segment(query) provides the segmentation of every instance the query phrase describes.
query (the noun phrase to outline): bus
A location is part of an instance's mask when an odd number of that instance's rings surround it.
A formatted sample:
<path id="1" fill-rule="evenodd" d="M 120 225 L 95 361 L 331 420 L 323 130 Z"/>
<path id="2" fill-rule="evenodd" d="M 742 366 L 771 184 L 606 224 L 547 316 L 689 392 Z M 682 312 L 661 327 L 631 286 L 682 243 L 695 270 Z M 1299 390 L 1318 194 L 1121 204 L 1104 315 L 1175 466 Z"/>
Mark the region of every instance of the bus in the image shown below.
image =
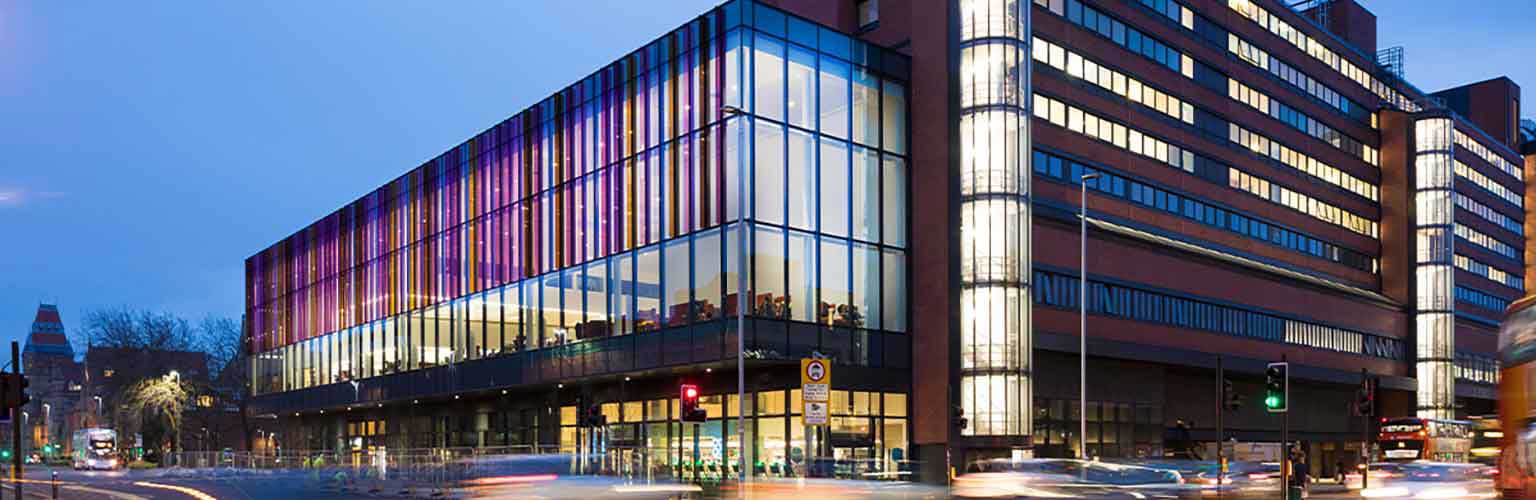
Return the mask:
<path id="1" fill-rule="evenodd" d="M 91 428 L 76 430 L 73 436 L 73 451 L 71 452 L 72 466 L 75 470 L 92 469 L 111 470 L 119 467 L 120 462 L 116 446 L 116 433 L 113 429 Z"/>
<path id="2" fill-rule="evenodd" d="M 1536 295 L 1531 295 L 1512 303 L 1507 310 L 1498 337 L 1500 372 L 1498 395 L 1499 418 L 1503 431 L 1497 483 L 1503 498 L 1530 498 L 1536 494 L 1536 427 L 1532 427 L 1536 399 L 1536 345 Z"/>
<path id="3" fill-rule="evenodd" d="M 1497 467 L 1501 452 L 1501 441 L 1504 435 L 1500 420 L 1495 416 L 1474 416 L 1468 418 L 1473 426 L 1473 434 L 1470 452 L 1470 462 Z"/>
<path id="4" fill-rule="evenodd" d="M 1430 460 L 1442 462 L 1469 462 L 1472 445 L 1473 423 L 1465 421 L 1410 417 L 1381 418 L 1378 439 L 1382 457 L 1386 461 L 1401 461 Z"/>

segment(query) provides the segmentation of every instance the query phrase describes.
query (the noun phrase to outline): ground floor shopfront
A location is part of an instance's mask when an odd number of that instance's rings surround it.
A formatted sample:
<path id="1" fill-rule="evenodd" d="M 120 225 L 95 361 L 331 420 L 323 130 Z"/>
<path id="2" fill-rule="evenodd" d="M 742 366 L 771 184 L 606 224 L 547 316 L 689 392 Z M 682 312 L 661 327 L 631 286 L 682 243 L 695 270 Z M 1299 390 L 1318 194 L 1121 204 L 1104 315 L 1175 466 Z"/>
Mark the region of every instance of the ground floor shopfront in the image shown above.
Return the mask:
<path id="1" fill-rule="evenodd" d="M 607 470 L 638 475 L 729 475 L 742 452 L 736 427 L 738 413 L 745 413 L 746 458 L 756 476 L 789 476 L 816 466 L 819 474 L 846 476 L 926 470 L 914 461 L 944 460 L 944 453 L 919 453 L 936 447 L 912 442 L 915 421 L 926 415 L 910 397 L 911 369 L 840 366 L 835 370 L 828 425 L 818 429 L 804 426 L 797 364 L 788 360 L 748 362 L 745 411 L 736 395 L 736 370 L 729 364 L 698 365 L 455 394 L 450 391 L 403 400 L 363 401 L 356 405 L 273 415 L 282 447 L 294 450 L 328 450 L 360 454 L 381 450 L 478 449 L 492 452 L 590 454 Z M 1033 432 L 1029 452 L 1038 457 L 1076 457 L 1085 441 L 1088 455 L 1108 459 L 1158 458 L 1178 450 L 1194 450 L 1211 460 L 1220 435 L 1228 442 L 1227 457 L 1268 461 L 1278 456 L 1282 418 L 1261 408 L 1263 360 L 1226 358 L 1226 376 L 1245 404 L 1221 415 L 1224 433 L 1217 434 L 1217 379 L 1213 361 L 1142 346 L 1143 360 L 1120 356 L 1090 357 L 1086 441 L 1081 439 L 1077 354 L 1059 349 L 1036 349 Z M 1358 462 L 1360 445 L 1373 430 L 1350 410 L 1359 373 L 1300 366 L 1293 370 L 1290 438 L 1301 443 L 1321 475 Z M 1412 380 L 1386 377 L 1379 400 L 1381 415 L 1412 415 Z M 683 383 L 699 385 L 707 422 L 680 424 L 678 390 Z M 583 414 L 594 407 L 605 418 L 601 427 L 582 426 Z M 1473 414 L 1490 401 L 1467 397 L 1461 404 Z M 1100 342 L 1089 351 L 1113 354 L 1122 351 Z M 364 385 L 355 393 L 365 396 L 372 390 Z"/>
<path id="2" fill-rule="evenodd" d="M 747 459 L 756 475 L 779 476 L 794 475 L 810 462 L 828 463 L 824 474 L 852 475 L 900 470 L 910 457 L 910 401 L 902 380 L 846 367 L 838 374 L 849 382 L 835 385 L 830 395 L 829 424 L 817 428 L 804 425 L 797 367 L 783 366 L 754 367 L 750 372 L 744 413 L 735 390 L 735 370 L 729 367 L 700 369 L 677 374 L 637 376 L 560 383 L 546 387 L 364 406 L 281 417 L 295 425 L 284 425 L 277 438 L 291 449 L 343 451 L 361 455 L 377 450 L 492 449 L 508 453 L 556 453 L 590 455 L 606 469 L 617 473 L 682 474 L 720 475 L 732 473 L 742 450 L 737 432 L 738 413 L 743 413 Z M 701 423 L 680 423 L 678 389 L 681 383 L 698 384 L 703 392 L 699 402 L 709 418 Z M 603 416 L 604 426 L 583 425 L 583 415 L 594 407 Z"/>

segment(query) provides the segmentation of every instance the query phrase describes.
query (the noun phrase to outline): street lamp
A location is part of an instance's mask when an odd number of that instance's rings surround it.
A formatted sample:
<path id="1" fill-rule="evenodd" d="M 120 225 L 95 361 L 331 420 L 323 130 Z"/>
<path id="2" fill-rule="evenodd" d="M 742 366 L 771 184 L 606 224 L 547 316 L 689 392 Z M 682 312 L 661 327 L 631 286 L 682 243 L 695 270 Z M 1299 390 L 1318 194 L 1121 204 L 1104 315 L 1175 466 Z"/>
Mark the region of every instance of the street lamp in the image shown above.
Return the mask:
<path id="1" fill-rule="evenodd" d="M 1080 316 L 1080 432 L 1079 440 L 1080 444 L 1080 458 L 1084 460 L 1088 459 L 1088 454 L 1086 441 L 1087 419 L 1086 376 L 1087 372 L 1086 313 L 1088 299 L 1087 288 L 1087 233 L 1086 196 L 1087 184 L 1089 180 L 1096 180 L 1100 178 L 1100 173 L 1085 173 L 1080 178 L 1080 292 L 1079 296 Z"/>
<path id="2" fill-rule="evenodd" d="M 749 446 L 745 443 L 744 414 L 746 407 L 744 386 L 745 376 L 744 356 L 745 308 L 750 302 L 747 296 L 745 262 L 746 258 L 747 230 L 744 217 L 746 206 L 738 200 L 737 220 L 738 242 L 737 271 L 738 282 L 737 299 L 736 361 L 737 369 L 737 416 L 736 429 L 738 449 L 738 479 L 743 486 L 739 489 L 745 494 L 744 486 L 749 475 L 745 453 Z M 734 116 L 745 115 L 744 111 L 734 106 L 726 105 L 720 109 L 723 118 Z M 745 175 L 738 175 L 738 182 L 737 196 L 745 196 Z"/>
<path id="3" fill-rule="evenodd" d="M 44 452 L 45 457 L 49 448 L 45 446 L 50 442 L 50 433 L 49 425 L 51 417 L 51 404 L 47 403 L 43 403 L 42 406 L 45 411 L 45 416 L 43 422 L 43 441 L 45 445 Z"/>

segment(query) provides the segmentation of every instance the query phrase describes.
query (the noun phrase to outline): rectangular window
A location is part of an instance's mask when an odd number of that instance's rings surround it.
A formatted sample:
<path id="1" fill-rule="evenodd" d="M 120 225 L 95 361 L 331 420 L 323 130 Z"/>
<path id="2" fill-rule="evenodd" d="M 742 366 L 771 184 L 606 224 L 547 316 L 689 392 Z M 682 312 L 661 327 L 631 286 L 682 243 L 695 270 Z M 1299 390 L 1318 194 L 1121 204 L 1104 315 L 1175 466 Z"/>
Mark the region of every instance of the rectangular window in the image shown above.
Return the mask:
<path id="1" fill-rule="evenodd" d="M 763 317 L 787 319 L 789 305 L 786 284 L 784 238 L 782 229 L 757 226 L 753 232 L 752 276 L 753 314 Z"/>
<path id="2" fill-rule="evenodd" d="M 758 34 L 754 40 L 754 59 L 753 64 L 754 86 L 753 90 L 754 102 L 753 112 L 758 115 L 782 121 L 784 114 L 785 92 L 785 47 L 783 42 L 769 36 Z"/>
<path id="3" fill-rule="evenodd" d="M 820 142 L 820 190 L 818 198 L 820 207 L 820 224 L 822 233 L 844 237 L 848 237 L 849 219 L 850 181 L 848 145 L 844 142 L 824 137 Z"/>
<path id="4" fill-rule="evenodd" d="M 880 211 L 881 175 L 878 157 L 874 151 L 861 147 L 855 146 L 853 156 L 852 179 L 852 235 L 854 239 L 866 241 L 877 241 L 880 231 L 879 217 Z"/>
<path id="5" fill-rule="evenodd" d="M 902 253 L 892 250 L 882 250 L 881 274 L 882 290 L 882 326 L 885 330 L 906 332 L 907 302 L 907 284 L 905 263 L 905 257 Z"/>
<path id="6" fill-rule="evenodd" d="M 754 202 L 753 215 L 757 220 L 777 224 L 783 224 L 785 209 L 785 176 L 784 130 L 782 126 L 758 120 L 753 125 L 755 131 L 753 172 L 754 186 Z"/>
<path id="7" fill-rule="evenodd" d="M 789 124 L 810 129 L 815 129 L 816 89 L 817 82 L 816 71 L 816 54 L 792 44 L 789 49 L 787 110 Z"/>
<path id="8" fill-rule="evenodd" d="M 881 219 L 882 241 L 887 245 L 898 247 L 905 247 L 907 222 L 907 183 L 905 163 L 903 159 L 888 155 L 882 155 L 882 187 L 881 192 L 882 202 L 882 214 Z"/>
<path id="9" fill-rule="evenodd" d="M 812 235 L 791 230 L 788 237 L 788 290 L 790 319 L 798 321 L 812 321 L 816 303 L 817 256 L 815 240 Z"/>
<path id="10" fill-rule="evenodd" d="M 819 88 L 820 132 L 834 137 L 848 138 L 849 120 L 850 67 L 848 63 L 832 58 L 824 56 L 820 58 Z"/>
<path id="11" fill-rule="evenodd" d="M 809 230 L 814 229 L 815 205 L 815 143 L 811 134 L 794 129 L 789 129 L 788 137 L 787 174 L 788 217 L 787 224 L 792 227 Z"/>

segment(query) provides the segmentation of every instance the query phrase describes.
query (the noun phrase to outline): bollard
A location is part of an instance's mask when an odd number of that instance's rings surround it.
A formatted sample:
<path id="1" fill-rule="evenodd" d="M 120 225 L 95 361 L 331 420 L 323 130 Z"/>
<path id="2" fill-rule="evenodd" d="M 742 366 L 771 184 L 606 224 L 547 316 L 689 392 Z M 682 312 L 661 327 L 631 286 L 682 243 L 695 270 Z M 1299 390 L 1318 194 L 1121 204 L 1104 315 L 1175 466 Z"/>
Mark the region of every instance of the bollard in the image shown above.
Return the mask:
<path id="1" fill-rule="evenodd" d="M 57 500 L 59 497 L 59 490 L 58 475 L 57 471 L 51 471 L 52 500 Z"/>

